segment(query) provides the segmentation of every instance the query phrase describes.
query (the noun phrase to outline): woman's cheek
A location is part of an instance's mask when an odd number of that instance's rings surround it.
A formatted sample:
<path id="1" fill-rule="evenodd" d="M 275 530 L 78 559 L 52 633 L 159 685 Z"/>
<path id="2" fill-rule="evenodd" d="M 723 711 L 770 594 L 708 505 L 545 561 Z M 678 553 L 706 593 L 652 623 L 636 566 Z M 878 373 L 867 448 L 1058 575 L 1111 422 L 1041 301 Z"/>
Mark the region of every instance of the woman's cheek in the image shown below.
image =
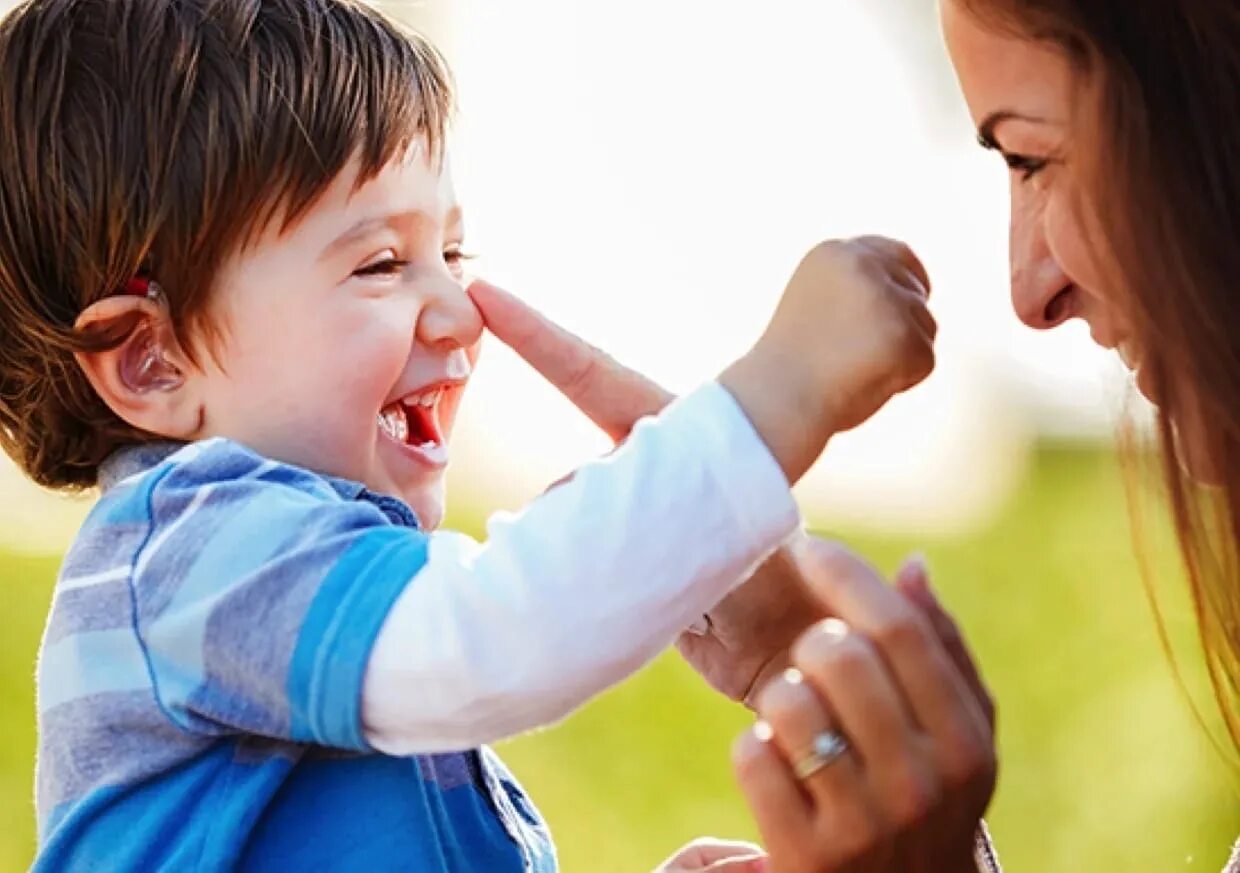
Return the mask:
<path id="1" fill-rule="evenodd" d="M 1092 254 L 1090 241 L 1103 239 L 1100 229 L 1093 233 L 1088 232 L 1082 225 L 1070 191 L 1057 190 L 1048 192 L 1044 214 L 1047 242 L 1052 254 L 1067 277 L 1085 293 L 1109 299 L 1111 295 L 1102 280 L 1097 258 Z"/>

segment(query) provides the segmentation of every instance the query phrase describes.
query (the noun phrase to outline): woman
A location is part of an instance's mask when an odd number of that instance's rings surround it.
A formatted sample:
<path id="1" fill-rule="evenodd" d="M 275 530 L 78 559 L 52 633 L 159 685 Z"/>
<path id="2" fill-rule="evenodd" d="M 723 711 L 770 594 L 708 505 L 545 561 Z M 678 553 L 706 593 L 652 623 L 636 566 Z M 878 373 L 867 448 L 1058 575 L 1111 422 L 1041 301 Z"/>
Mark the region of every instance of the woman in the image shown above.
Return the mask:
<path id="1" fill-rule="evenodd" d="M 948 48 L 983 146 L 999 153 L 1012 171 L 1011 291 L 1016 312 L 1028 325 L 1046 330 L 1081 317 L 1099 344 L 1116 349 L 1135 373 L 1139 389 L 1158 406 L 1166 481 L 1210 674 L 1231 739 L 1240 746 L 1240 565 L 1240 287 L 1240 24 L 1240 7 L 1230 2 L 1063 0 L 943 0 L 942 17 Z M 944 768 L 942 743 L 906 726 L 901 757 L 937 790 L 895 828 L 859 798 L 884 795 L 875 778 L 847 754 L 810 780 L 811 803 L 792 799 L 789 767 L 756 737 L 739 744 L 738 771 L 778 869 L 835 869 L 845 861 L 866 858 L 860 869 L 950 869 L 951 848 L 967 841 L 956 831 L 951 845 L 938 843 L 940 818 L 971 819 L 978 811 L 976 795 L 953 791 L 957 775 Z M 802 642 L 803 671 L 817 691 L 769 711 L 779 749 L 798 748 L 778 737 L 812 736 L 838 717 L 864 762 L 867 724 L 856 714 L 851 723 L 835 699 L 845 693 L 826 647 Z M 843 809 L 867 824 L 867 837 L 837 854 L 829 836 Z M 917 693 L 896 667 L 869 684 L 871 689 L 896 687 L 917 712 Z M 791 694 L 774 684 L 758 703 L 760 713 Z"/>
<path id="2" fill-rule="evenodd" d="M 1158 406 L 1165 478 L 1211 677 L 1232 741 L 1240 746 L 1240 371 L 1240 9 L 1226 0 L 941 0 L 946 43 L 983 146 L 1002 155 L 1012 172 L 1011 294 L 1018 317 L 1037 329 L 1052 329 L 1075 317 L 1086 321 L 1096 342 L 1119 351 L 1144 394 Z M 994 789 L 993 710 L 956 630 L 915 565 L 903 571 L 894 591 L 870 568 L 838 548 L 811 541 L 799 557 L 802 571 L 834 620 L 812 628 L 792 646 L 791 661 L 798 669 L 780 674 L 751 699 L 764 720 L 736 744 L 736 769 L 776 871 L 861 870 L 969 870 L 994 864 L 985 848 L 974 858 L 974 831 Z M 484 289 L 477 298 L 493 329 L 616 434 L 661 403 L 657 389 L 520 309 L 516 303 Z M 761 640 L 741 601 L 769 602 L 760 585 L 746 585 L 713 615 L 715 639 L 686 640 L 691 661 L 734 694 L 779 672 L 785 660 L 752 655 L 778 647 L 778 633 Z M 779 631 L 785 633 L 814 610 L 803 603 Z M 1240 850 L 1227 869 L 1240 872 Z"/>

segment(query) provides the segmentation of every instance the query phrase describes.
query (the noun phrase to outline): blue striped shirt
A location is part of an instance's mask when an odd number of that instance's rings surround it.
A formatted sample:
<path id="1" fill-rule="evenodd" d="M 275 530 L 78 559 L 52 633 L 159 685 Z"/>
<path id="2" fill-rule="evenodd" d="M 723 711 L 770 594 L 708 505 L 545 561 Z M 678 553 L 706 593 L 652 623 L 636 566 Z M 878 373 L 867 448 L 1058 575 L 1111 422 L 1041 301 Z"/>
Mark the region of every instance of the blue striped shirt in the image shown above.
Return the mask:
<path id="1" fill-rule="evenodd" d="M 427 539 L 407 505 L 354 484 L 268 460 L 231 441 L 220 439 L 184 446 L 171 444 L 129 448 L 109 459 L 102 471 L 103 493 L 65 559 L 41 651 L 38 671 L 39 747 L 36 788 L 40 846 L 36 870 L 303 869 L 550 871 L 557 868 L 547 827 L 519 785 L 490 749 L 403 759 L 377 754 L 363 737 L 360 709 L 362 684 L 370 649 L 394 601 L 427 559 Z"/>

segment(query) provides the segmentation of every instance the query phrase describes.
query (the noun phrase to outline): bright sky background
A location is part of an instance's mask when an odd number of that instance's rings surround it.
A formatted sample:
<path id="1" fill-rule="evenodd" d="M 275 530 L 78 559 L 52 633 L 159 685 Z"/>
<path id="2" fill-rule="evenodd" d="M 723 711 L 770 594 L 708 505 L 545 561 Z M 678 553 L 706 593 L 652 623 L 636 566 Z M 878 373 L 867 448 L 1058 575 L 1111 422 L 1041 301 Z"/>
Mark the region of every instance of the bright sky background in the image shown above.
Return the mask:
<path id="1" fill-rule="evenodd" d="M 455 62 L 463 95 L 456 168 L 473 246 L 486 256 L 478 268 L 630 364 L 679 391 L 711 377 L 755 338 L 802 253 L 820 239 L 874 232 L 905 238 L 922 254 L 936 283 L 933 307 L 942 325 L 939 372 L 929 383 L 835 446 L 799 492 L 814 517 L 945 528 L 975 520 L 1004 495 L 1034 431 L 1105 437 L 1125 393 L 1118 366 L 1077 327 L 1040 336 L 1018 324 L 1007 303 L 1007 175 L 1000 161 L 978 149 L 939 42 L 937 21 L 922 2 L 858 3 L 853 0 L 633 0 L 619 5 L 571 0 L 453 0 L 440 4 L 388 4 L 423 16 Z M 470 461 L 460 476 L 485 483 L 491 500 L 507 478 L 514 498 L 602 446 L 568 410 L 497 352 L 480 372 L 464 421 Z"/>
<path id="2" fill-rule="evenodd" d="M 399 0 L 386 5 L 428 25 L 456 67 L 463 102 L 453 163 L 479 270 L 615 355 L 679 392 L 712 377 L 756 338 L 800 256 L 819 239 L 875 232 L 906 239 L 922 255 L 935 281 L 934 308 L 942 327 L 939 370 L 928 383 L 834 446 L 798 492 L 812 520 L 947 530 L 975 522 L 1006 494 L 1036 432 L 1106 437 L 1126 391 L 1112 356 L 1094 349 L 1079 326 L 1040 336 L 1018 324 L 1008 305 L 1006 275 L 1007 174 L 1000 161 L 977 148 L 924 0 L 860 3 L 853 0 L 628 0 L 620 4 L 572 0 Z M 568 406 L 492 343 L 466 402 L 454 451 L 453 494 L 483 508 L 516 505 L 607 446 Z M 0 538 L 30 545 L 64 541 L 63 524 L 47 525 L 59 504 L 36 501 L 0 469 Z"/>

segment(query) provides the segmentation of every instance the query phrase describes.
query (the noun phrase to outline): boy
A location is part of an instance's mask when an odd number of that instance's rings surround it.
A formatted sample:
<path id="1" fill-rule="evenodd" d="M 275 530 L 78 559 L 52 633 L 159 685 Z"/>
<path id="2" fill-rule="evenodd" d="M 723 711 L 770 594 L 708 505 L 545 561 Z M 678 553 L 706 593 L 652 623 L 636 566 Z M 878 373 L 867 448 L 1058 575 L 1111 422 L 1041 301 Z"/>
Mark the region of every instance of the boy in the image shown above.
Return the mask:
<path id="1" fill-rule="evenodd" d="M 513 515 L 493 520 L 485 544 L 440 531 L 449 437 L 483 325 L 464 288 L 462 220 L 442 147 L 452 101 L 447 71 L 432 47 L 349 0 L 32 0 L 0 28 L 0 440 L 31 476 L 48 487 L 102 487 L 102 497 L 66 557 L 40 655 L 38 799 L 41 869 L 554 869 L 554 853 L 542 819 L 485 743 L 555 720 L 655 656 L 798 527 L 789 489 L 836 432 L 855 424 L 928 372 L 932 357 L 921 288 L 906 250 L 879 242 L 821 247 L 805 260 L 764 338 L 719 378 L 637 428 L 625 447 Z"/>

